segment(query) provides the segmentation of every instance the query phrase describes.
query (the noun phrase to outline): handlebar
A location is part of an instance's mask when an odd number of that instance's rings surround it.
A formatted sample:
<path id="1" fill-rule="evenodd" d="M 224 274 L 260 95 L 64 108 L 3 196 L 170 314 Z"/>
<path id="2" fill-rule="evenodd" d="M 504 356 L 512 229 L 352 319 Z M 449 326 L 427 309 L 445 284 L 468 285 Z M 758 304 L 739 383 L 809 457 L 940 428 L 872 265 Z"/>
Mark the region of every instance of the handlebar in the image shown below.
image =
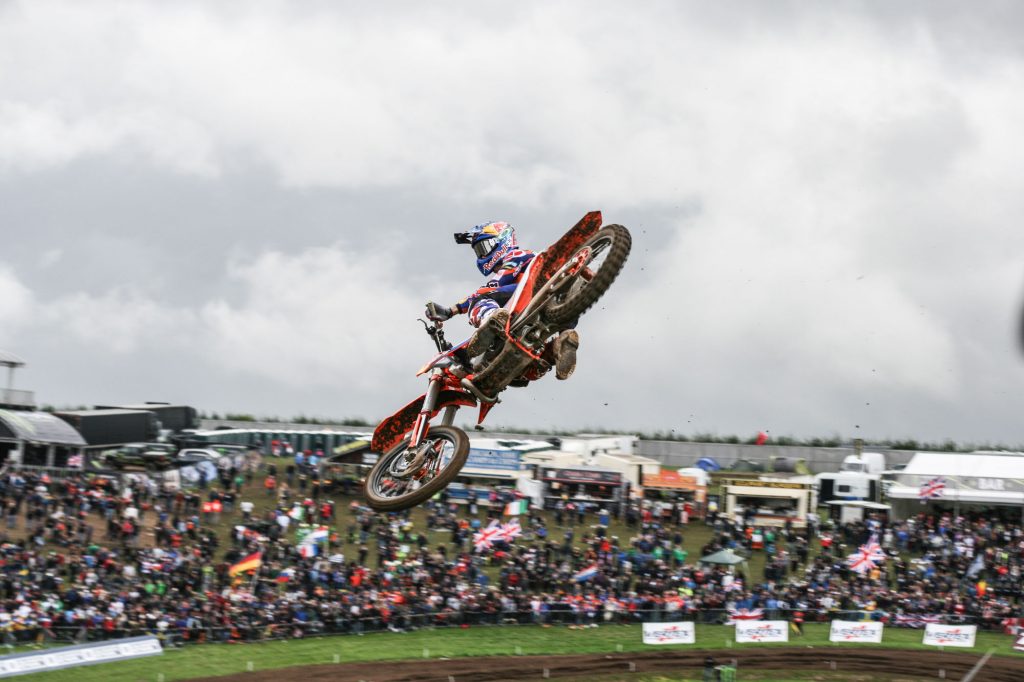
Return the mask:
<path id="1" fill-rule="evenodd" d="M 452 348 L 452 344 L 448 342 L 445 338 L 443 330 L 443 322 L 439 320 L 434 322 L 433 326 L 423 319 L 418 319 L 424 326 L 425 330 L 434 342 L 439 352 L 444 352 Z"/>

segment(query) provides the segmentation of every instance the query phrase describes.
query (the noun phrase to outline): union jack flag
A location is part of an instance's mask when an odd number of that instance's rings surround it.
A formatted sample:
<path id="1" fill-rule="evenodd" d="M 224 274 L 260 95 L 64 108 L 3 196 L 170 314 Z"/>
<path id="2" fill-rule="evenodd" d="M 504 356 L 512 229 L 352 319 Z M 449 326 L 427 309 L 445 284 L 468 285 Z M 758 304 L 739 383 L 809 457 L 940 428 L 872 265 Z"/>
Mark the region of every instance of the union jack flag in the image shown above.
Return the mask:
<path id="1" fill-rule="evenodd" d="M 879 544 L 877 535 L 872 534 L 867 542 L 859 547 L 857 551 L 847 557 L 847 564 L 851 569 L 859 574 L 863 574 L 875 568 L 879 563 L 883 562 L 888 558 L 886 554 Z"/>
<path id="2" fill-rule="evenodd" d="M 83 465 L 83 455 L 80 453 L 75 453 L 77 454 L 70 455 L 67 461 L 67 466 L 71 468 L 81 468 Z"/>
<path id="3" fill-rule="evenodd" d="M 943 616 L 936 614 L 894 614 L 892 620 L 892 624 L 897 627 L 924 628 L 927 623 L 943 623 Z"/>
<path id="4" fill-rule="evenodd" d="M 477 551 L 483 551 L 490 548 L 495 540 L 499 540 L 502 532 L 499 522 L 495 520 L 485 528 L 475 533 L 473 537 L 474 546 Z"/>
<path id="5" fill-rule="evenodd" d="M 494 539 L 509 542 L 522 535 L 522 529 L 518 519 L 514 519 L 507 523 L 500 524 L 498 533 Z"/>
<path id="6" fill-rule="evenodd" d="M 764 616 L 764 610 L 759 608 L 753 609 L 742 608 L 738 609 L 732 608 L 728 610 L 728 619 L 725 624 L 732 625 L 739 621 L 751 621 L 762 620 Z"/>
<path id="7" fill-rule="evenodd" d="M 919 491 L 919 499 L 923 503 L 931 499 L 935 499 L 941 496 L 945 487 L 945 479 L 941 476 L 937 476 L 922 484 Z"/>

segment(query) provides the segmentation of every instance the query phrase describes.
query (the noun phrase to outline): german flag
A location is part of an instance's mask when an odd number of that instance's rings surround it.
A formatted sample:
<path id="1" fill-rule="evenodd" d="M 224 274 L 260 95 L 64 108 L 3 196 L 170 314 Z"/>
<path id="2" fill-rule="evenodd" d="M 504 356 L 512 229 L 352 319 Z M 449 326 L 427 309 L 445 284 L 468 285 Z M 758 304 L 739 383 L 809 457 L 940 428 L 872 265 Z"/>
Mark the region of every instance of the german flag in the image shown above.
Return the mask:
<path id="1" fill-rule="evenodd" d="M 233 577 L 242 573 L 258 569 L 262 565 L 261 552 L 256 552 L 244 558 L 235 564 L 231 565 L 228 570 L 229 576 Z"/>

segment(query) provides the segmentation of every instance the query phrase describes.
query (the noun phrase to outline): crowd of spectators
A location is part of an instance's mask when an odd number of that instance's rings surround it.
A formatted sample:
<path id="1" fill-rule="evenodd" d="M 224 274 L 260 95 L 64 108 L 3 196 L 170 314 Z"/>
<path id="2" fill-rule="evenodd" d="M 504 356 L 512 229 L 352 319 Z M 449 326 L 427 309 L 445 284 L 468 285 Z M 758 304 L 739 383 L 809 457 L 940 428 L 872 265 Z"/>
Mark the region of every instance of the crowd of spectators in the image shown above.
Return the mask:
<path id="1" fill-rule="evenodd" d="M 414 524 L 409 513 L 378 515 L 350 497 L 335 505 L 318 479 L 300 480 L 301 470 L 279 472 L 276 465 L 259 473 L 231 471 L 206 489 L 163 491 L 142 476 L 123 485 L 103 477 L 74 476 L 59 480 L 10 470 L 0 475 L 0 502 L 6 514 L 0 540 L 0 627 L 6 644 L 57 638 L 80 641 L 153 632 L 171 642 L 299 637 L 318 632 L 362 633 L 368 630 L 510 622 L 586 627 L 643 620 L 725 622 L 731 613 L 762 610 L 768 617 L 804 613 L 808 620 L 826 620 L 843 611 L 907 626 L 938 618 L 995 628 L 1021 615 L 1021 566 L 1024 561 L 1024 535 L 1020 524 L 1000 522 L 984 516 L 921 513 L 910 520 L 889 524 L 879 517 L 851 525 L 761 530 L 718 516 L 700 533 L 709 540 L 698 547 L 686 543 L 688 528 L 638 502 L 622 509 L 625 523 L 613 523 L 606 508 L 559 509 L 557 515 L 533 511 L 518 518 L 523 536 L 477 552 L 472 537 L 491 518 L 508 522 L 496 506 L 482 505 L 477 515 L 441 496 L 424 506 L 425 520 Z M 749 575 L 749 568 L 706 565 L 696 560 L 724 548 L 766 554 L 763 575 Z M 875 536 L 891 557 L 863 575 L 850 570 L 845 555 Z M 304 553 L 295 530 L 328 527 L 327 539 Z M 231 566 L 256 553 L 262 562 L 257 572 L 232 575 Z M 268 478 L 276 478 L 270 501 L 264 498 Z M 754 534 L 768 542 L 755 550 Z"/>

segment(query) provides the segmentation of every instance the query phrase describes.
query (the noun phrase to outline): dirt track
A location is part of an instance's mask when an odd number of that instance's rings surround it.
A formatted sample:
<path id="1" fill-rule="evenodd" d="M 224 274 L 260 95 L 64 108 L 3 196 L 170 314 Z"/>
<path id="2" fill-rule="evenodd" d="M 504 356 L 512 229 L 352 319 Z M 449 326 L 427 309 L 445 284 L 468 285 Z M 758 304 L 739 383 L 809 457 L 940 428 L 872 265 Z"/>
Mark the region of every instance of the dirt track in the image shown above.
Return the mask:
<path id="1" fill-rule="evenodd" d="M 627 680 L 631 661 L 638 673 L 679 672 L 686 671 L 696 677 L 707 655 L 713 655 L 720 664 L 737 660 L 739 669 L 810 671 L 830 672 L 832 660 L 836 662 L 837 671 L 853 673 L 880 673 L 938 679 L 940 669 L 945 669 L 946 679 L 960 680 L 982 656 L 975 654 L 903 650 L 832 648 L 761 648 L 742 650 L 640 652 L 629 654 L 499 657 L 480 657 L 459 659 L 308 666 L 241 674 L 207 679 L 221 681 L 269 682 L 299 680 L 306 682 L 448 682 L 451 676 L 458 682 L 470 682 L 541 679 L 545 668 L 552 679 L 568 677 L 578 679 L 622 673 Z M 975 682 L 1021 682 L 1024 678 L 1024 658 L 993 657 L 975 678 Z"/>

